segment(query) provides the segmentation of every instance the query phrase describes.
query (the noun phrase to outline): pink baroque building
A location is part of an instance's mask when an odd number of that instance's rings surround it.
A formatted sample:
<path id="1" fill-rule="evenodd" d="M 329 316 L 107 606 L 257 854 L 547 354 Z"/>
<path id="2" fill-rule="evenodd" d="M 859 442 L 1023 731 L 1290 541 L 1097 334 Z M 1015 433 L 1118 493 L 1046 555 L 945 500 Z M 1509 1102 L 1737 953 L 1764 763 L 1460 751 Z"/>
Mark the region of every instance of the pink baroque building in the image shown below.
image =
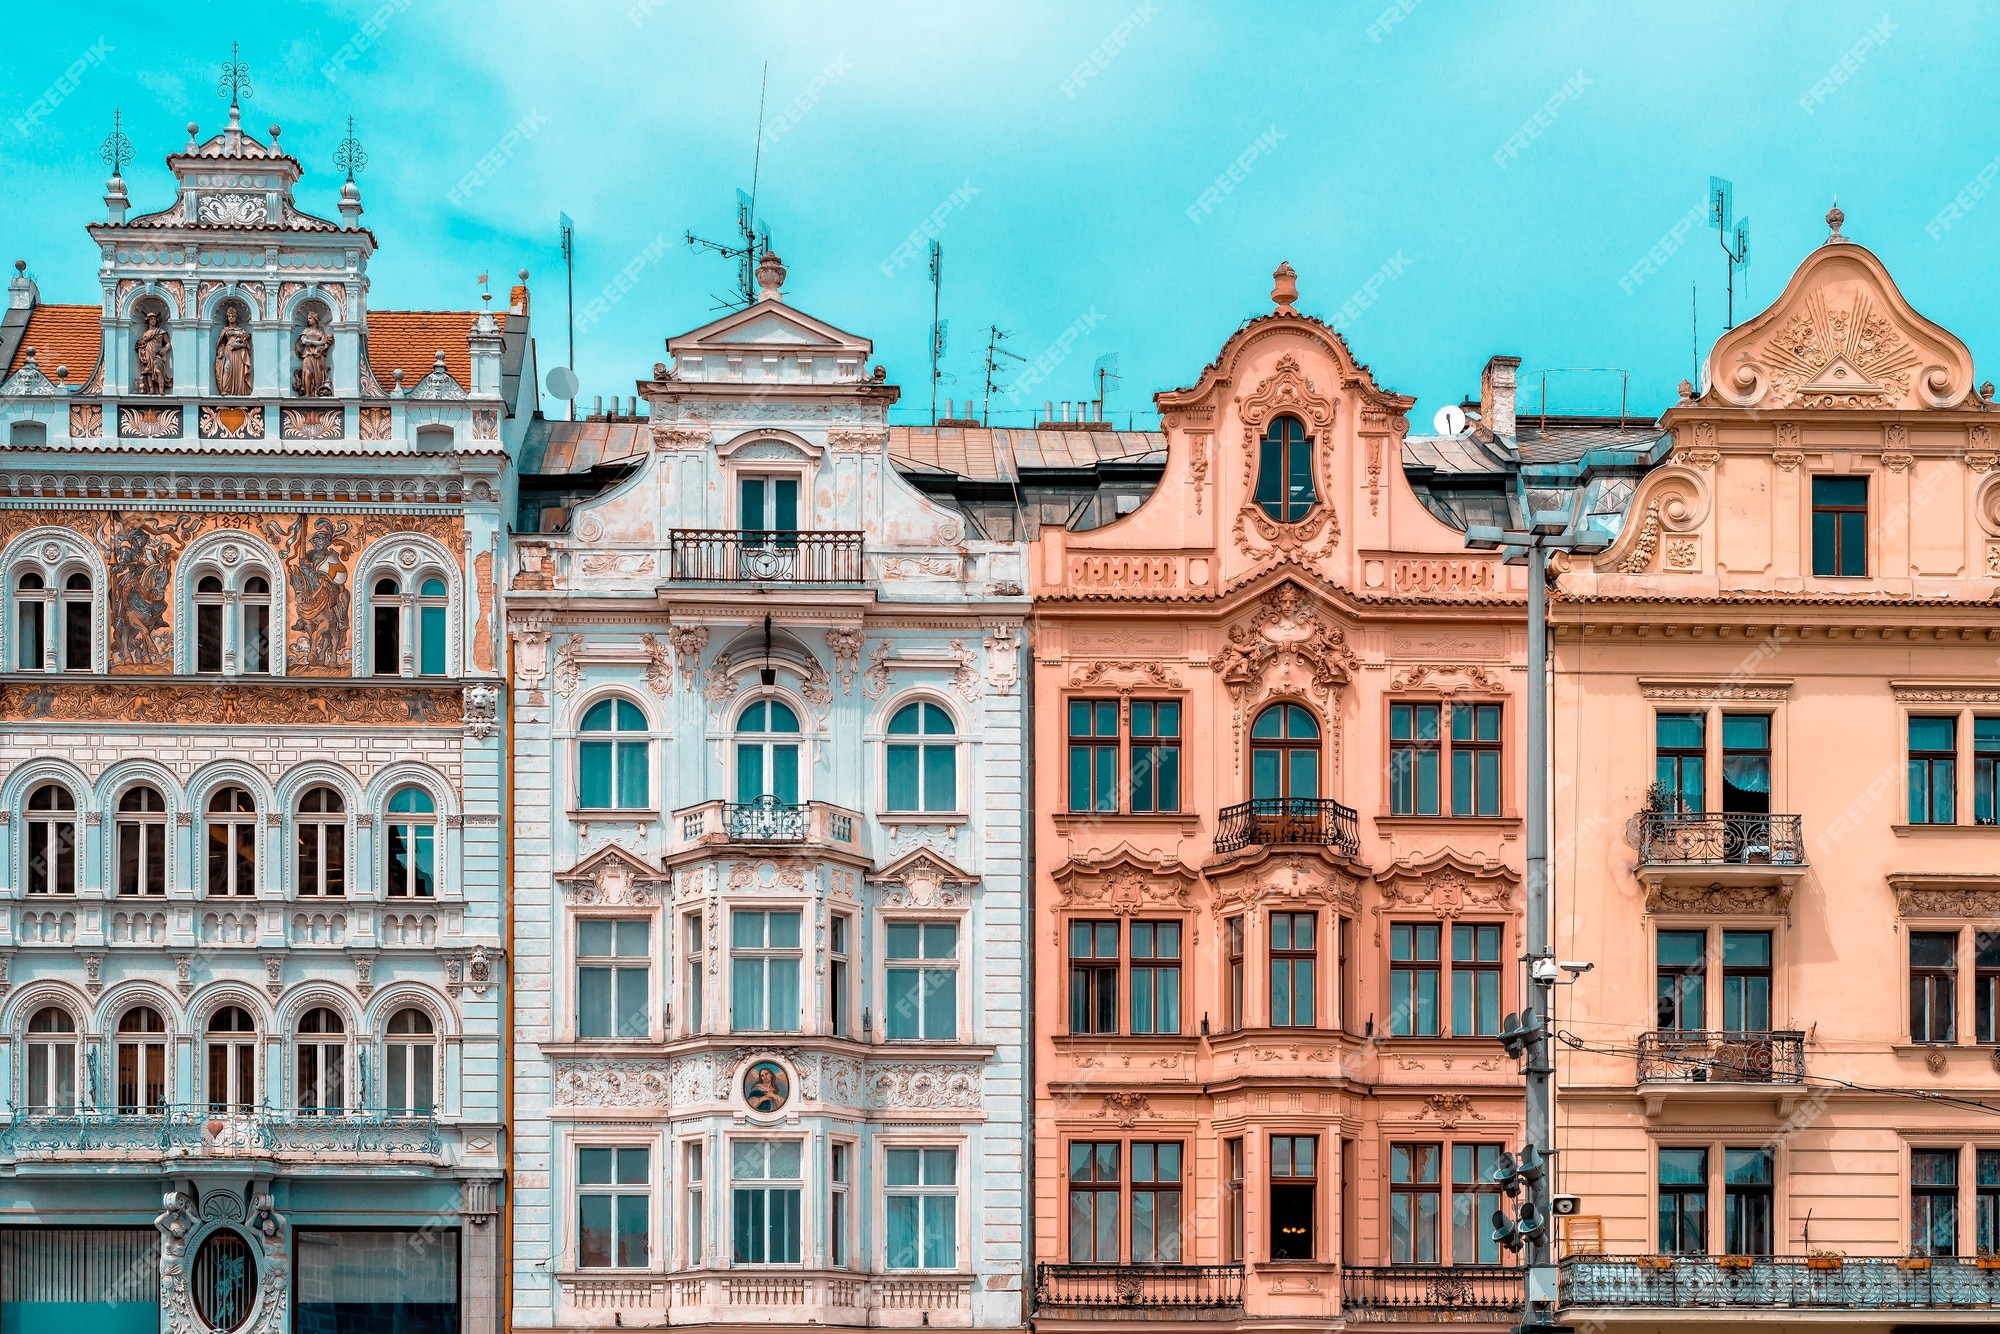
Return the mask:
<path id="1" fill-rule="evenodd" d="M 1785 1326 L 1872 1330 L 1990 1323 L 2000 1299 L 2000 1074 L 2000 878 L 1994 856 L 2000 828 L 2000 519 L 1991 383 L 1977 386 L 1967 347 L 1909 305 L 1877 255 L 1840 235 L 1837 209 L 1826 242 L 1806 256 L 1773 306 L 1718 339 L 1700 393 L 1688 385 L 1664 418 L 1674 449 L 1639 485 L 1616 543 L 1560 574 L 1554 619 L 1555 948 L 1561 958 L 1596 963 L 1561 999 L 1554 1025 L 1574 1047 L 1559 1058 L 1559 1189 L 1582 1197 L 1563 1259 L 1564 1321 L 1594 1329 L 1691 1329 L 1783 1310 Z"/>
<path id="2" fill-rule="evenodd" d="M 1157 490 L 1128 514 L 1090 532 L 1044 527 L 1032 552 L 1036 865 L 1034 1095 L 1036 1327 L 1050 1330 L 1123 1323 L 1325 1328 L 1329 1321 L 1512 1322 L 1521 1294 L 1519 1275 L 1488 1240 L 1495 1199 L 1482 1178 L 1521 1135 L 1520 1077 L 1491 1035 L 1517 1000 L 1521 886 L 1523 591 L 1519 573 L 1465 547 L 1403 474 L 1409 399 L 1380 387 L 1333 328 L 1294 309 L 1296 281 L 1282 266 L 1270 310 L 1236 332 L 1191 387 L 1158 394 L 1165 464 Z M 1496 359 L 1486 378 L 1487 415 L 1512 425 L 1513 359 Z"/>

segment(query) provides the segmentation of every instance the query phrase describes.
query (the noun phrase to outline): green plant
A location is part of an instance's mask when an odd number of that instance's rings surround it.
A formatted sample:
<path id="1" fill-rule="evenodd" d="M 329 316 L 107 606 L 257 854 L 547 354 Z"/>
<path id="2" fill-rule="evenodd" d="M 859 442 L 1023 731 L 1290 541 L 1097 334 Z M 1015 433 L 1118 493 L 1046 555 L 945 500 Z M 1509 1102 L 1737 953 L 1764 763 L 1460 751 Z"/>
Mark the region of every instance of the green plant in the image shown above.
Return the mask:
<path id="1" fill-rule="evenodd" d="M 1684 808 L 1684 803 L 1680 793 L 1670 784 L 1656 781 L 1648 786 L 1645 795 L 1645 812 L 1650 813 L 1659 813 L 1670 814 L 1680 813 Z"/>

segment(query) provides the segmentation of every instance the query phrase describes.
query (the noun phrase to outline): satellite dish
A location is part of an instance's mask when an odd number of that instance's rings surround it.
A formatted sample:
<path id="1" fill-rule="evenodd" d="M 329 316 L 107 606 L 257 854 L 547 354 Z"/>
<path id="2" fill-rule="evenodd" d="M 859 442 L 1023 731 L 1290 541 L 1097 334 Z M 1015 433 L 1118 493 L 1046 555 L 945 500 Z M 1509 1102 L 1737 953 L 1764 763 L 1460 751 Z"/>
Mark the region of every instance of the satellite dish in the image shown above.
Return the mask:
<path id="1" fill-rule="evenodd" d="M 575 399 L 580 384 L 575 374 L 569 367 L 557 366 L 550 369 L 545 378 L 546 390 L 555 398 L 566 401 Z"/>
<path id="2" fill-rule="evenodd" d="M 1463 433 L 1467 424 L 1467 418 L 1463 409 L 1456 404 L 1449 404 L 1440 408 L 1434 416 L 1433 423 L 1435 432 L 1440 435 L 1454 436 Z"/>

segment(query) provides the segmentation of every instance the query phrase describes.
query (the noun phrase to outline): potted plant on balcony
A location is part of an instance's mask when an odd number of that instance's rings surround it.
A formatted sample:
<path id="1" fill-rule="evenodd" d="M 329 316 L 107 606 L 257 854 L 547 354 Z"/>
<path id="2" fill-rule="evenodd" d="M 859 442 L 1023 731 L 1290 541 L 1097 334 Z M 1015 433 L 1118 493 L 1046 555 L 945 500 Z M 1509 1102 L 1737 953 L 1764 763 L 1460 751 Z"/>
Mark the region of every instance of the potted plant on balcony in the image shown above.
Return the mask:
<path id="1" fill-rule="evenodd" d="M 1975 1258 L 1976 1267 L 1982 1270 L 2000 1270 L 2000 1254 L 1987 1247 L 1981 1247 Z"/>
<path id="2" fill-rule="evenodd" d="M 1724 1269 L 1739 1270 L 1750 1269 L 1754 1263 L 1755 1257 L 1745 1254 L 1723 1255 L 1717 1258 L 1718 1266 Z"/>
<path id="3" fill-rule="evenodd" d="M 1636 1257 L 1637 1267 L 1644 1270 L 1664 1271 L 1672 1268 L 1674 1261 L 1672 1256 L 1666 1255 L 1647 1255 Z"/>
<path id="4" fill-rule="evenodd" d="M 1914 1252 L 1897 1260 L 1897 1266 L 1900 1270 L 1918 1272 L 1928 1271 L 1931 1267 L 1931 1257 L 1923 1254 L 1918 1254 Z"/>
<path id="5" fill-rule="evenodd" d="M 1844 1262 L 1844 1252 L 1822 1249 L 1810 1252 L 1807 1257 L 1807 1269 L 1812 1270 L 1828 1271 L 1841 1269 Z"/>

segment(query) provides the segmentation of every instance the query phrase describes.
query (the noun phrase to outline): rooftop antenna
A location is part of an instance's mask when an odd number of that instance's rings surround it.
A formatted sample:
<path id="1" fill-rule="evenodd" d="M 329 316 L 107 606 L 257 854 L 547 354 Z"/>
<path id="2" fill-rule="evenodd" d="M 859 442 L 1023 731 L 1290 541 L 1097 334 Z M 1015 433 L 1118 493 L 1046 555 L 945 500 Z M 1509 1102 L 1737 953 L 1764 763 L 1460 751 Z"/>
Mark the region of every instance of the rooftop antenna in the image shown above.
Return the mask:
<path id="1" fill-rule="evenodd" d="M 985 384 L 981 418 L 982 426 L 990 426 L 990 399 L 996 387 L 1004 387 L 996 384 L 996 375 L 999 370 L 998 358 L 1002 357 L 1025 363 L 1027 358 L 999 346 L 1000 342 L 1011 336 L 1005 331 L 999 330 L 997 325 L 989 326 L 989 342 L 985 362 Z"/>
<path id="2" fill-rule="evenodd" d="M 551 387 L 566 385 L 570 387 L 568 393 L 561 395 L 568 400 L 568 420 L 575 421 L 575 397 L 578 384 L 574 372 L 574 286 L 575 230 L 573 221 L 566 212 L 559 212 L 559 236 L 566 273 L 566 312 L 568 332 L 568 361 L 565 368 L 569 374 L 558 381 L 551 372 Z"/>
<path id="3" fill-rule="evenodd" d="M 1709 200 L 1710 225 L 1718 231 L 1720 245 L 1726 256 L 1727 297 L 1725 331 L 1733 327 L 1733 303 L 1734 279 L 1739 272 L 1747 268 L 1748 248 L 1748 217 L 1732 221 L 1733 185 L 1720 177 L 1711 177 Z"/>
<path id="4" fill-rule="evenodd" d="M 691 249 L 712 251 L 724 258 L 736 260 L 738 268 L 737 289 L 733 296 L 716 295 L 717 309 L 740 309 L 753 305 L 757 298 L 755 271 L 762 256 L 772 251 L 769 228 L 756 222 L 756 193 L 760 180 L 762 135 L 768 67 L 765 61 L 763 82 L 760 86 L 757 138 L 753 159 L 753 185 L 750 194 L 737 190 L 737 215 L 738 245 L 728 245 L 698 237 L 690 230 L 683 237 Z"/>
<path id="5" fill-rule="evenodd" d="M 931 424 L 935 427 L 937 420 L 937 391 L 940 380 L 939 364 L 945 348 L 946 325 L 940 318 L 942 263 L 941 245 L 933 239 L 929 246 L 929 274 L 933 287 L 933 318 L 931 334 Z"/>
<path id="6" fill-rule="evenodd" d="M 121 125 L 122 111 L 114 108 L 114 129 L 102 143 L 99 156 L 101 161 L 110 168 L 114 177 L 122 176 L 122 167 L 134 159 L 134 150 L 128 138 L 122 134 Z"/>
<path id="7" fill-rule="evenodd" d="M 1111 352 L 1099 357 L 1093 365 L 1093 373 L 1097 380 L 1097 395 L 1096 400 L 1097 416 L 1100 421 L 1104 419 L 1105 383 L 1106 379 L 1123 379 L 1119 372 L 1119 353 Z"/>
<path id="8" fill-rule="evenodd" d="M 239 108 L 240 100 L 255 96 L 247 64 L 240 59 L 239 44 L 233 41 L 231 60 L 223 66 L 217 86 L 217 95 L 228 95 L 232 108 Z"/>

